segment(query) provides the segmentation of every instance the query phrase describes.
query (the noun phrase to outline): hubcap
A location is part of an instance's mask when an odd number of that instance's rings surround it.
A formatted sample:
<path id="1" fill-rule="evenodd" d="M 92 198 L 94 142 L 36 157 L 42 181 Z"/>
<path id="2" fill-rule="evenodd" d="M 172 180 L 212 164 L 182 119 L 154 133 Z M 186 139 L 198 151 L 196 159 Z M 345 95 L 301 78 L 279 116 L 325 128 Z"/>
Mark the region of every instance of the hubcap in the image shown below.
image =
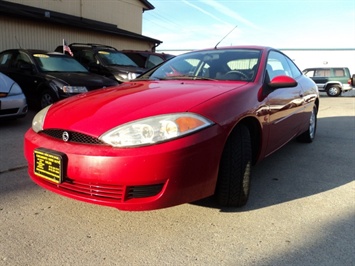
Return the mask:
<path id="1" fill-rule="evenodd" d="M 53 101 L 52 97 L 48 94 L 44 94 L 42 97 L 42 99 L 41 103 L 43 108 L 53 103 Z"/>
<path id="2" fill-rule="evenodd" d="M 329 94 L 333 96 L 338 94 L 338 88 L 336 87 L 332 87 L 330 88 L 329 89 Z"/>

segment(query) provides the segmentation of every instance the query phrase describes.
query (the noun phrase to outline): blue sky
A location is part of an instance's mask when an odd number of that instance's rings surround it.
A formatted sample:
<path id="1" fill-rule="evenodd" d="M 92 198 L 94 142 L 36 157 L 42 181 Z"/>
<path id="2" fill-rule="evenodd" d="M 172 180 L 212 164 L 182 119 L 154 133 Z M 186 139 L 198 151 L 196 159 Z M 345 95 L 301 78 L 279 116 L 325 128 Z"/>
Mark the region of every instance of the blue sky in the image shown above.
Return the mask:
<path id="1" fill-rule="evenodd" d="M 184 0 L 148 0 L 156 9 L 144 12 L 143 17 L 143 35 L 163 41 L 157 50 L 184 49 L 197 49 L 213 47 L 230 31 L 235 28 L 218 46 L 251 44 L 271 46 L 275 48 L 355 48 L 355 0 L 194 0 L 190 1 Z"/>

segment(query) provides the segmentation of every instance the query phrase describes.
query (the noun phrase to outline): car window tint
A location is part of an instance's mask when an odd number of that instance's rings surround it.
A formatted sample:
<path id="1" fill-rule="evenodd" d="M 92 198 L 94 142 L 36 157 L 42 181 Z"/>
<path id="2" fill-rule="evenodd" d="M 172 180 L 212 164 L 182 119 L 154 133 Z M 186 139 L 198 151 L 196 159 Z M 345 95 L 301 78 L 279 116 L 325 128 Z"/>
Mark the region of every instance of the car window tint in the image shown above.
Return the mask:
<path id="1" fill-rule="evenodd" d="M 146 68 L 150 68 L 155 66 L 159 64 L 164 61 L 163 59 L 158 56 L 154 55 L 150 55 L 147 60 L 146 64 Z"/>
<path id="2" fill-rule="evenodd" d="M 97 63 L 94 55 L 94 52 L 89 50 L 84 50 L 86 51 L 81 51 L 80 54 L 79 59 L 80 57 L 80 62 L 85 65 L 89 65 L 91 63 Z"/>
<path id="3" fill-rule="evenodd" d="M 287 57 L 280 53 L 275 51 L 271 51 L 269 54 L 267 62 L 267 73 L 271 81 L 274 77 L 281 75 L 293 76 L 289 65 L 287 61 Z"/>
<path id="4" fill-rule="evenodd" d="M 302 73 L 299 69 L 295 64 L 293 61 L 286 57 L 286 61 L 287 61 L 289 66 L 291 70 L 291 76 L 294 78 L 296 78 L 302 75 Z"/>
<path id="5" fill-rule="evenodd" d="M 313 76 L 318 77 L 329 77 L 330 75 L 330 69 L 319 69 L 315 71 L 315 75 Z"/>
<path id="6" fill-rule="evenodd" d="M 34 54 L 33 56 L 38 65 L 42 71 L 49 72 L 88 72 L 85 67 L 80 64 L 79 62 L 72 58 L 68 56 L 50 56 L 46 54 Z"/>
<path id="7" fill-rule="evenodd" d="M 308 77 L 313 77 L 315 75 L 315 71 L 313 70 L 307 70 L 309 71 L 304 71 L 304 75 L 306 75 Z"/>
<path id="8" fill-rule="evenodd" d="M 334 69 L 334 76 L 339 77 L 341 77 L 345 76 L 344 69 Z"/>
<path id="9" fill-rule="evenodd" d="M 25 64 L 32 64 L 31 60 L 28 55 L 22 52 L 19 52 L 16 57 L 12 64 L 13 67 L 19 69 Z"/>
<path id="10" fill-rule="evenodd" d="M 258 67 L 261 53 L 260 50 L 248 49 L 218 49 L 210 51 L 201 51 L 188 53 L 182 56 L 176 57 L 168 61 L 154 71 L 150 73 L 152 79 L 158 79 L 189 78 L 193 79 L 197 78 L 221 80 L 244 81 L 251 81 L 255 78 L 255 74 Z M 146 78 L 145 74 L 142 78 Z"/>
<path id="11" fill-rule="evenodd" d="M 13 55 L 10 53 L 5 53 L 1 55 L 0 58 L 0 64 L 1 66 L 5 66 L 8 67 L 12 58 L 13 58 Z"/>
<path id="12" fill-rule="evenodd" d="M 111 65 L 128 66 L 132 66 L 137 67 L 138 65 L 131 59 L 126 55 L 122 53 L 118 52 L 104 51 L 99 51 L 97 54 L 98 57 L 102 60 L 105 65 Z"/>

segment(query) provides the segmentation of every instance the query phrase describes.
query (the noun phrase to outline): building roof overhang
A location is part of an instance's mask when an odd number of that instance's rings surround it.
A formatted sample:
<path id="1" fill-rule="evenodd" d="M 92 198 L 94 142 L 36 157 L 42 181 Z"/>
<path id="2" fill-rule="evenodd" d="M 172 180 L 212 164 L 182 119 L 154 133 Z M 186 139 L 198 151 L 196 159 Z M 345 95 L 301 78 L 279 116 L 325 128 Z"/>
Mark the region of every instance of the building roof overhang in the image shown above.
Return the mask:
<path id="1" fill-rule="evenodd" d="M 0 15 L 7 16 L 12 18 L 23 19 L 39 22 L 51 23 L 53 24 L 89 30 L 103 33 L 108 34 L 120 36 L 153 43 L 157 46 L 162 43 L 162 41 L 145 36 L 125 30 L 118 28 L 116 25 L 80 17 L 57 12 L 40 8 L 33 7 L 20 4 L 3 1 L 0 1 Z M 155 8 L 148 1 L 142 0 L 140 1 L 147 6 L 146 10 L 150 10 Z"/>

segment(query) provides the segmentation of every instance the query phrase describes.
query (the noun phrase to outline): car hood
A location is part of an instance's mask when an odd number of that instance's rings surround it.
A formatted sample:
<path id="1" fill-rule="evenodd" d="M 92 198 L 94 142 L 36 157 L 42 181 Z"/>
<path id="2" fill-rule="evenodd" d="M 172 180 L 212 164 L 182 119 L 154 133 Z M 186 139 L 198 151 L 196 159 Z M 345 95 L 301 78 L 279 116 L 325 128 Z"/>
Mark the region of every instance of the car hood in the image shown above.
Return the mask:
<path id="1" fill-rule="evenodd" d="M 68 72 L 69 73 L 57 72 L 52 72 L 50 73 L 46 73 L 46 79 L 49 80 L 57 79 L 68 85 L 75 86 L 86 86 L 89 90 L 94 88 L 103 87 L 113 86 L 118 84 L 119 83 L 111 79 L 96 74 L 90 73 Z"/>
<path id="2" fill-rule="evenodd" d="M 4 93 L 8 93 L 10 90 L 10 89 L 14 83 L 14 81 L 12 79 L 5 75 L 1 73 L 0 74 L 0 92 Z"/>
<path id="3" fill-rule="evenodd" d="M 231 83 L 225 82 L 222 87 L 220 82 L 212 81 L 142 81 L 138 82 L 127 82 L 115 87 L 100 90 L 78 95 L 59 102 L 53 105 L 48 111 L 44 125 L 44 129 L 53 128 L 58 128 L 85 133 L 94 136 L 98 136 L 111 129 L 119 125 L 139 119 L 156 115 L 180 112 L 186 112 L 190 110 L 194 107 L 228 91 L 244 86 L 247 82 L 235 83 Z"/>

